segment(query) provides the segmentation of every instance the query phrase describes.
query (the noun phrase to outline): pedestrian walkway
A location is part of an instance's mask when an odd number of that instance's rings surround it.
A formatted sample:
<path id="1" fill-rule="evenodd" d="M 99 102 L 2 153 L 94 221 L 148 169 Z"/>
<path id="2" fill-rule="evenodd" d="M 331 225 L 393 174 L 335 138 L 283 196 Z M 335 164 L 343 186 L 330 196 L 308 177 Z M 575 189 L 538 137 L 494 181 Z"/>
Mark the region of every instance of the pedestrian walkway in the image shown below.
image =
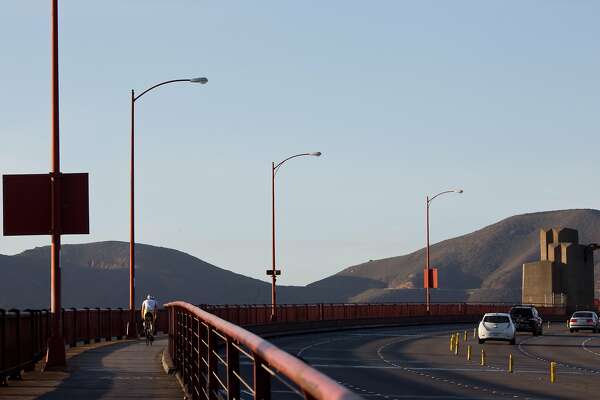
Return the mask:
<path id="1" fill-rule="evenodd" d="M 8 387 L 0 387 L 0 399 L 14 400 L 37 399 L 45 400 L 66 399 L 183 399 L 183 393 L 174 376 L 167 375 L 163 370 L 161 361 L 162 351 L 167 347 L 167 338 L 156 339 L 153 346 L 146 346 L 145 341 L 130 341 L 108 342 L 75 347 L 67 351 L 68 368 L 64 371 L 53 371 L 41 372 L 38 367 L 35 371 L 24 374 L 21 381 L 9 381 Z"/>

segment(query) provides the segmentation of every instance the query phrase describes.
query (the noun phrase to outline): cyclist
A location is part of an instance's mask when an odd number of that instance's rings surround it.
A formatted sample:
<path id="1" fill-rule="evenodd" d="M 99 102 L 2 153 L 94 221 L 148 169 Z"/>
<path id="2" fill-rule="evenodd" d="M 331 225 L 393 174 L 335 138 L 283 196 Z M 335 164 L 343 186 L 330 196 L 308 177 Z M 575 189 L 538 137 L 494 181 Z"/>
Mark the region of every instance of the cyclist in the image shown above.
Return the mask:
<path id="1" fill-rule="evenodd" d="M 154 298 L 154 297 L 148 294 L 146 300 L 143 301 L 141 309 L 141 312 L 144 323 L 144 327 L 146 328 L 146 324 L 151 324 L 149 328 L 151 329 L 152 333 L 154 333 L 158 311 L 158 304 Z"/>

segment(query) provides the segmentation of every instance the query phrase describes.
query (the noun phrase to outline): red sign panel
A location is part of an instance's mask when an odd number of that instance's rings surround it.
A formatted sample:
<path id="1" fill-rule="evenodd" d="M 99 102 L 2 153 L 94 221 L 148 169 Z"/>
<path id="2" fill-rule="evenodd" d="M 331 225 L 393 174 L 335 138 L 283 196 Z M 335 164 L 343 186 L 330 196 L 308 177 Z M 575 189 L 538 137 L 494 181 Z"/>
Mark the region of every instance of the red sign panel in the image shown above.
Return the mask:
<path id="1" fill-rule="evenodd" d="M 29 174 L 25 175 L 3 175 L 3 227 L 5 236 L 24 235 L 48 235 L 52 233 L 51 209 L 51 180 L 49 174 Z M 89 234 L 89 206 L 88 173 L 78 173 L 76 174 L 61 174 L 61 225 L 60 234 Z"/>
<path id="2" fill-rule="evenodd" d="M 88 173 L 70 173 L 61 175 L 61 200 L 62 204 L 61 211 L 61 234 L 89 234 L 89 200 L 88 177 Z"/>
<path id="3" fill-rule="evenodd" d="M 51 228 L 51 186 L 49 174 L 34 174 L 30 175 L 3 175 L 3 223 L 5 236 L 18 235 L 38 235 L 45 234 L 49 236 Z"/>
<path id="4" fill-rule="evenodd" d="M 424 282 L 424 288 L 438 288 L 438 269 L 436 268 L 430 268 L 429 271 L 426 269 L 423 270 Z"/>

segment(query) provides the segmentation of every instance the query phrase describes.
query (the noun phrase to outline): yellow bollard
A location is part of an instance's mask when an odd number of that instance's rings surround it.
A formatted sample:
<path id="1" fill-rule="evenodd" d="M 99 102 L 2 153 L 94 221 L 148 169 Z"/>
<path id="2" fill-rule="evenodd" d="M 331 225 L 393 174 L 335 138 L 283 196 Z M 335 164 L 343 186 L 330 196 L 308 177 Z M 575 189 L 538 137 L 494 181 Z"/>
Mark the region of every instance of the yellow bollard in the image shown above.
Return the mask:
<path id="1" fill-rule="evenodd" d="M 549 319 L 547 322 L 547 327 L 549 330 L 551 326 L 550 321 Z"/>
<path id="2" fill-rule="evenodd" d="M 550 381 L 551 383 L 555 383 L 556 379 L 556 369 L 557 363 L 555 362 L 551 362 L 550 365 Z"/>
<path id="3" fill-rule="evenodd" d="M 477 336 L 477 327 L 474 327 L 473 330 L 473 338 L 475 339 Z"/>
<path id="4" fill-rule="evenodd" d="M 467 340 L 467 331 L 465 330 L 464 332 L 463 339 L 466 343 Z"/>
<path id="5" fill-rule="evenodd" d="M 450 351 L 452 352 L 454 349 L 454 335 L 451 335 L 450 338 Z"/>
<path id="6" fill-rule="evenodd" d="M 480 364 L 481 366 L 485 366 L 485 353 L 484 349 L 481 349 L 481 359 Z"/>
<path id="7" fill-rule="evenodd" d="M 512 354 L 509 354 L 508 368 L 508 372 L 511 373 L 513 373 L 513 358 Z"/>
<path id="8" fill-rule="evenodd" d="M 471 351 L 472 353 L 471 345 L 468 345 L 467 348 L 467 361 L 470 361 L 471 359 Z"/>
<path id="9" fill-rule="evenodd" d="M 457 355 L 458 355 L 460 339 L 458 335 L 456 336 L 455 337 L 455 341 L 454 354 Z"/>

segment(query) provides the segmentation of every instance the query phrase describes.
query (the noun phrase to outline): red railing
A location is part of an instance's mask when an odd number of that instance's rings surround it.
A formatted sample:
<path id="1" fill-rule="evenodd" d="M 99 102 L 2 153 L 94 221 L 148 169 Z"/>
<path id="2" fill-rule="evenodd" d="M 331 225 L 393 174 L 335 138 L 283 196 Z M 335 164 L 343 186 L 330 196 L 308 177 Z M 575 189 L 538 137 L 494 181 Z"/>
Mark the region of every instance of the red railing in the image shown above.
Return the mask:
<path id="1" fill-rule="evenodd" d="M 46 347 L 46 340 L 49 335 L 49 316 L 47 311 L 31 310 L 26 310 L 22 311 L 14 309 L 6 311 L 0 308 L 0 385 L 6 385 L 6 378 L 19 378 L 22 370 L 28 371 L 32 370 L 36 362 L 42 358 Z"/>
<path id="2" fill-rule="evenodd" d="M 347 320 L 374 320 L 390 318 L 415 317 L 481 317 L 484 313 L 495 312 L 508 312 L 513 304 L 470 304 L 466 303 L 448 304 L 441 303 L 431 304 L 429 314 L 425 304 L 415 303 L 365 303 L 321 304 L 305 304 L 277 305 L 277 322 L 305 322 Z M 219 317 L 235 324 L 243 326 L 262 325 L 270 323 L 271 311 L 271 305 L 200 305 L 199 307 Z M 565 308 L 549 305 L 536 307 L 543 318 L 561 317 L 565 315 Z"/>
<path id="3" fill-rule="evenodd" d="M 393 320 L 400 323 L 409 322 L 415 323 L 426 322 L 447 322 L 457 317 L 475 319 L 487 312 L 507 312 L 511 305 L 501 304 L 432 304 L 428 314 L 424 304 L 410 303 L 352 304 L 312 304 L 278 305 L 277 310 L 277 322 L 285 324 L 322 321 L 348 321 L 361 322 Z M 0 310 L 0 384 L 6 384 L 6 377 L 18 377 L 22 370 L 31 369 L 45 354 L 47 340 L 49 336 L 50 316 L 47 310 Z M 70 308 L 62 311 L 62 329 L 66 344 L 72 347 L 82 343 L 98 342 L 124 338 L 127 334 L 128 310 L 119 309 L 110 309 L 90 308 L 78 309 Z M 271 305 L 204 305 L 200 307 L 222 319 L 241 326 L 257 326 L 270 324 Z M 538 310 L 545 319 L 566 317 L 564 307 L 540 306 Z M 164 333 L 169 331 L 169 315 L 167 310 L 160 310 L 156 329 Z M 140 314 L 136 312 L 139 333 L 141 330 Z M 276 325 L 272 329 L 279 329 Z"/>
<path id="4" fill-rule="evenodd" d="M 361 398 L 322 373 L 256 335 L 215 315 L 185 302 L 174 302 L 166 305 L 169 310 L 169 353 L 189 395 L 194 399 L 214 399 L 219 398 L 240 399 L 240 393 L 243 389 L 255 399 L 270 400 L 272 385 L 278 385 L 307 399 L 315 399 L 348 400 Z M 247 361 L 252 368 L 240 368 Z"/>
<path id="5" fill-rule="evenodd" d="M 50 334 L 50 313 L 46 310 L 7 310 L 0 309 L 0 385 L 6 384 L 6 378 L 18 378 L 23 370 L 27 371 L 32 369 L 36 363 L 44 357 L 46 350 L 46 344 Z M 81 343 L 88 344 L 92 342 L 108 341 L 121 339 L 127 336 L 127 324 L 129 320 L 128 310 L 119 309 L 109 309 L 91 308 L 78 309 L 62 309 L 62 330 L 66 345 L 74 347 Z M 157 331 L 168 333 L 168 310 L 159 310 L 157 322 Z M 138 322 L 138 332 L 141 332 L 141 318 L 138 310 L 136 314 Z"/>

